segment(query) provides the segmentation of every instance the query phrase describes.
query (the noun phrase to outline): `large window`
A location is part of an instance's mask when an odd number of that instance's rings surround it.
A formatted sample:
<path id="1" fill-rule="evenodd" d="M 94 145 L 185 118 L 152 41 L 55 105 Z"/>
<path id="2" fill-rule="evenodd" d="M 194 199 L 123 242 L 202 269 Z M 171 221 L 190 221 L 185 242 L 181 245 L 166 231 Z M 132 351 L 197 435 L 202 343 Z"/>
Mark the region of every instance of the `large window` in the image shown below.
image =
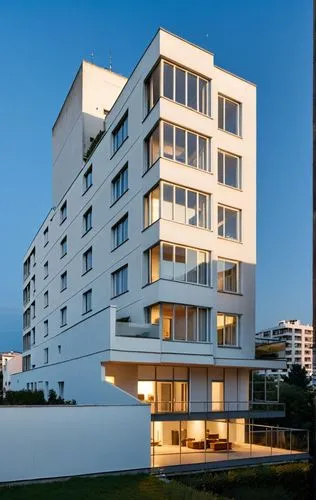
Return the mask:
<path id="1" fill-rule="evenodd" d="M 224 259 L 219 259 L 217 263 L 217 285 L 218 291 L 223 291 L 233 293 L 239 292 L 239 263 L 235 261 L 232 261 Z"/>
<path id="2" fill-rule="evenodd" d="M 145 85 L 146 87 L 147 113 L 152 109 L 160 97 L 161 66 L 159 63 L 152 72 L 147 80 L 146 79 Z"/>
<path id="3" fill-rule="evenodd" d="M 112 233 L 113 249 L 117 248 L 120 245 L 125 242 L 128 238 L 128 214 L 124 214 L 126 215 L 116 223 L 112 228 Z"/>
<path id="4" fill-rule="evenodd" d="M 112 134 L 113 136 L 113 154 L 115 153 L 127 138 L 128 136 L 128 115 L 127 112 L 114 130 Z"/>
<path id="5" fill-rule="evenodd" d="M 92 229 L 92 207 L 88 207 L 90 208 L 84 213 L 83 218 L 83 235 L 85 235 L 88 231 Z"/>
<path id="6" fill-rule="evenodd" d="M 234 314 L 230 314 L 218 313 L 217 316 L 217 337 L 219 346 L 230 346 L 234 347 L 238 346 L 238 316 Z"/>
<path id="7" fill-rule="evenodd" d="M 63 327 L 67 325 L 67 305 L 60 310 L 60 326 Z"/>
<path id="8" fill-rule="evenodd" d="M 208 342 L 208 309 L 194 306 L 177 304 L 163 303 L 161 304 L 156 304 L 148 308 L 149 322 L 153 324 L 160 324 L 162 332 L 162 336 L 163 340 L 169 340 L 195 342 Z"/>
<path id="9" fill-rule="evenodd" d="M 204 114 L 209 114 L 208 103 L 208 81 L 188 71 L 182 69 L 172 64 L 163 61 L 163 96 L 173 100 L 188 107 L 198 111 Z"/>
<path id="10" fill-rule="evenodd" d="M 144 211 L 144 223 L 146 227 L 156 221 L 160 216 L 166 219 L 203 228 L 210 228 L 210 224 L 209 207 L 210 199 L 209 195 L 163 182 L 148 194 L 145 198 Z"/>
<path id="11" fill-rule="evenodd" d="M 60 245 L 61 257 L 61 258 L 65 256 L 67 253 L 67 236 L 65 236 L 61 241 Z"/>
<path id="12" fill-rule="evenodd" d="M 92 165 L 90 165 L 88 169 L 86 171 L 83 176 L 83 195 L 92 185 L 93 180 L 92 173 Z"/>
<path id="13" fill-rule="evenodd" d="M 92 247 L 90 247 L 83 255 L 83 274 L 84 274 L 92 269 Z"/>
<path id="14" fill-rule="evenodd" d="M 165 122 L 160 122 L 155 128 L 147 140 L 147 168 L 149 168 L 157 161 L 160 156 L 181 163 L 206 171 L 210 171 L 209 158 L 209 139 L 184 129 Z"/>
<path id="15" fill-rule="evenodd" d="M 218 127 L 221 129 L 236 135 L 241 135 L 240 126 L 241 117 L 240 116 L 240 112 L 241 104 L 229 98 L 219 95 L 218 98 Z"/>
<path id="16" fill-rule="evenodd" d="M 240 188 L 241 186 L 240 157 L 231 154 L 223 151 L 218 151 L 218 182 L 226 185 L 231 187 Z"/>
<path id="17" fill-rule="evenodd" d="M 128 165 L 126 164 L 114 178 L 112 181 L 112 200 L 113 204 L 116 201 L 127 191 L 128 187 Z"/>
<path id="18" fill-rule="evenodd" d="M 209 276 L 208 268 L 209 256 L 208 252 L 162 242 L 148 251 L 148 281 L 153 282 L 160 278 L 204 285 L 208 285 L 209 281 Z"/>
<path id="19" fill-rule="evenodd" d="M 66 288 L 67 290 L 67 271 L 66 271 L 61 274 L 61 290 L 60 290 L 61 292 L 65 290 Z"/>
<path id="20" fill-rule="evenodd" d="M 127 265 L 123 267 L 112 273 L 112 289 L 113 297 L 120 295 L 125 292 L 128 291 L 128 267 Z"/>
<path id="21" fill-rule="evenodd" d="M 240 240 L 240 210 L 235 209 L 219 205 L 218 208 L 218 235 L 225 238 L 238 241 Z"/>

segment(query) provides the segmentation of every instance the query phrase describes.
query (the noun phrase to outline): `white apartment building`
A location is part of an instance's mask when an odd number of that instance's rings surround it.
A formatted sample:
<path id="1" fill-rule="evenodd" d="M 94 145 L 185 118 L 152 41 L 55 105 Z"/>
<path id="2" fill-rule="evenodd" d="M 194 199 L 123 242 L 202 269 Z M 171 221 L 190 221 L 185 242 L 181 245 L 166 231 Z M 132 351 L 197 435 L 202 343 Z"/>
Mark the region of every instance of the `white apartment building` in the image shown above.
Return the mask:
<path id="1" fill-rule="evenodd" d="M 160 28 L 128 79 L 84 61 L 79 70 L 53 127 L 53 206 L 30 245 L 24 259 L 23 372 L 11 378 L 11 388 L 54 390 L 65 399 L 74 399 L 80 404 L 134 404 L 140 401 L 150 404 L 152 453 L 177 446 L 198 450 L 203 438 L 212 435 L 233 447 L 249 439 L 246 420 L 256 415 L 249 397 L 249 381 L 253 370 L 281 368 L 282 361 L 255 359 L 256 182 L 256 86 L 216 66 L 212 54 Z M 271 411 L 270 415 L 282 415 L 282 411 Z"/>
<path id="2" fill-rule="evenodd" d="M 17 352 L 12 352 L 8 353 L 2 353 L 2 359 L 5 358 L 2 362 L 2 366 L 3 382 L 2 380 L 3 396 L 7 391 L 11 389 L 11 376 L 22 371 L 22 354 Z"/>
<path id="3" fill-rule="evenodd" d="M 285 348 L 286 368 L 277 372 L 281 375 L 287 375 L 293 364 L 298 364 L 304 367 L 311 378 L 313 374 L 312 365 L 312 349 L 313 327 L 309 325 L 302 324 L 300 320 L 283 320 L 278 322 L 278 325 L 266 330 L 261 331 L 256 334 L 256 339 L 273 340 L 279 340 L 285 343 Z"/>

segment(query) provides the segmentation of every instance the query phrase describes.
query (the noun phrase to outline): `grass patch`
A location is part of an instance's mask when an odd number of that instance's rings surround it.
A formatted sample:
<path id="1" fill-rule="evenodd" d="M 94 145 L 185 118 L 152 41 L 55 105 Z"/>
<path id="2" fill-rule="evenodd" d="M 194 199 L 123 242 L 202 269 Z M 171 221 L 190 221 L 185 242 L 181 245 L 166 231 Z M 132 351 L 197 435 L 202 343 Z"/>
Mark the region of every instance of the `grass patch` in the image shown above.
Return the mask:
<path id="1" fill-rule="evenodd" d="M 119 475 L 115 476 L 103 476 L 92 478 L 73 478 L 69 480 L 55 482 L 7 487 L 0 487 L 0 500 L 95 500 L 99 499 L 108 500 L 179 500 L 226 500 L 209 492 L 198 491 L 187 485 L 174 481 L 166 483 L 153 476 L 145 475 Z"/>

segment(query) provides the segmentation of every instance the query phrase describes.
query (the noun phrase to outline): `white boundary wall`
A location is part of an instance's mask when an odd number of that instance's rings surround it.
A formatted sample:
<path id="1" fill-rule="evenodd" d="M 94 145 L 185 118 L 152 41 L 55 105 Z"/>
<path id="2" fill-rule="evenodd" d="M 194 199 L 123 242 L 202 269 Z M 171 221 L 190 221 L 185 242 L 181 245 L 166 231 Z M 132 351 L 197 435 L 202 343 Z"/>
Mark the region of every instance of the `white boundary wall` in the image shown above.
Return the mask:
<path id="1" fill-rule="evenodd" d="M 150 468 L 150 410 L 148 405 L 123 406 L 80 406 L 4 407 L 0 408 L 0 439 L 5 453 L 1 453 L 0 468 L 0 482 L 27 480 L 109 472 Z"/>

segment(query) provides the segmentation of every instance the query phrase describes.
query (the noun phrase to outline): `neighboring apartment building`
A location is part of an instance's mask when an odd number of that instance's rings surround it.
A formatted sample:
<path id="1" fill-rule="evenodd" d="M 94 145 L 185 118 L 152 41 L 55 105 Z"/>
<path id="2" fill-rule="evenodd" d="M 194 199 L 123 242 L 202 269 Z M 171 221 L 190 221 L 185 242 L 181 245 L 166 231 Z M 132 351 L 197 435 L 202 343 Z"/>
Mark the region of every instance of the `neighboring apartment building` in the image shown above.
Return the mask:
<path id="1" fill-rule="evenodd" d="M 82 63 L 53 128 L 53 207 L 30 245 L 24 260 L 23 372 L 10 381 L 15 388 L 54 389 L 61 396 L 85 404 L 119 404 L 122 399 L 132 404 L 140 400 L 151 404 L 152 452 L 174 446 L 199 447 L 203 436 L 213 435 L 241 446 L 250 438 L 246 419 L 254 416 L 249 398 L 249 383 L 253 369 L 281 368 L 282 361 L 257 360 L 255 356 L 256 176 L 256 89 L 254 85 L 216 66 L 211 53 L 160 29 L 148 47 L 128 79 L 87 62 Z M 283 415 L 282 411 L 271 411 L 264 416 Z"/>
<path id="2" fill-rule="evenodd" d="M 285 343 L 285 348 L 286 368 L 277 372 L 281 375 L 287 375 L 293 364 L 298 364 L 305 367 L 307 374 L 311 377 L 313 376 L 312 362 L 313 327 L 310 325 L 304 325 L 298 320 L 284 320 L 279 321 L 278 325 L 269 329 L 261 331 L 256 334 L 256 339 L 273 340 L 279 340 Z"/>
<path id="3" fill-rule="evenodd" d="M 5 366 L 8 360 L 21 356 L 21 353 L 13 351 L 8 351 L 10 352 L 0 352 L 0 372 L 3 372 Z"/>
<path id="4" fill-rule="evenodd" d="M 3 384 L 3 396 L 7 391 L 11 389 L 11 375 L 22 372 L 22 354 L 17 352 L 5 353 L 5 361 L 2 362 Z"/>

